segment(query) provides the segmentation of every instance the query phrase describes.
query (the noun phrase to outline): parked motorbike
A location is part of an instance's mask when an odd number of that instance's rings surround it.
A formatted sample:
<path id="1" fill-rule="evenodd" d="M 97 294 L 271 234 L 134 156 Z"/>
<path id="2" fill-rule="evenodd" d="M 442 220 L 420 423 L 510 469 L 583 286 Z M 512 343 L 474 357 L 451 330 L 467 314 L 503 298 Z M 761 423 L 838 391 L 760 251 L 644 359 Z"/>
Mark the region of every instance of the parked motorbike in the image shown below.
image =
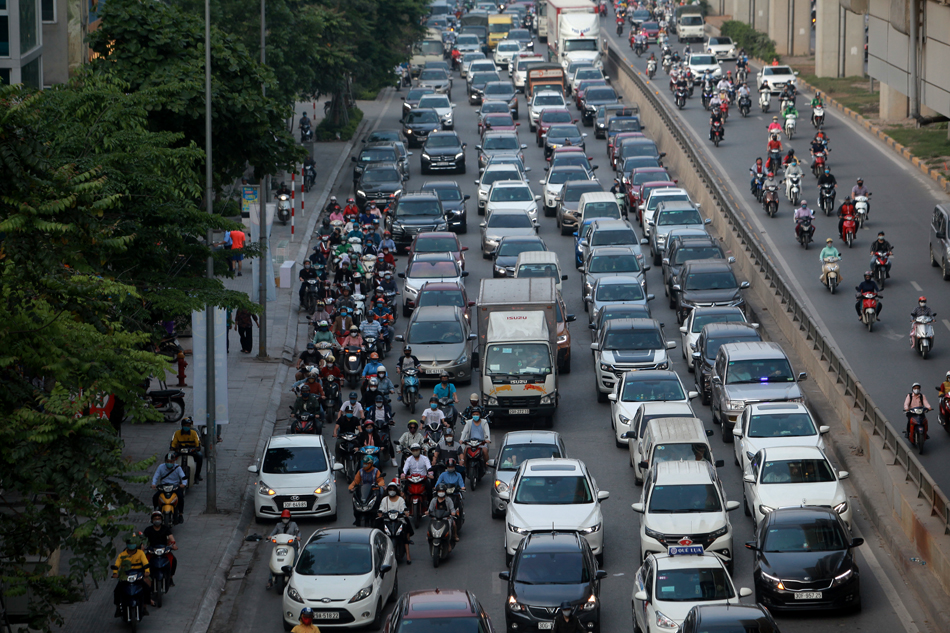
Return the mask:
<path id="1" fill-rule="evenodd" d="M 146 554 L 149 560 L 150 568 L 150 577 L 152 582 L 151 595 L 156 607 L 162 608 L 164 594 L 168 593 L 171 587 L 171 572 L 172 564 L 171 555 L 172 549 L 168 546 L 161 546 L 159 547 L 151 547 L 146 550 Z"/>
<path id="2" fill-rule="evenodd" d="M 285 226 L 291 217 L 291 200 L 289 194 L 279 194 L 277 197 L 277 218 Z"/>
<path id="3" fill-rule="evenodd" d="M 861 316 L 862 322 L 867 328 L 870 333 L 873 329 L 874 322 L 877 320 L 877 307 L 879 299 L 882 298 L 878 293 L 872 292 L 865 292 L 860 295 L 862 300 L 861 309 Z"/>
<path id="4" fill-rule="evenodd" d="M 830 216 L 834 208 L 836 192 L 834 185 L 829 183 L 826 183 L 821 185 L 819 193 L 819 206 L 824 212 L 826 216 Z"/>
<path id="5" fill-rule="evenodd" d="M 295 563 L 296 551 L 293 546 L 296 537 L 289 534 L 278 534 L 270 539 L 273 545 L 269 563 L 270 572 L 273 576 L 277 593 L 282 594 L 284 590 L 284 586 L 289 577 L 283 570 L 288 567 L 292 568 Z"/>
<path id="6" fill-rule="evenodd" d="M 825 277 L 825 284 L 831 293 L 831 294 L 835 294 L 836 289 L 840 281 L 840 257 L 831 256 L 833 257 L 825 257 L 823 260 L 823 266 L 822 270 Z"/>
<path id="7" fill-rule="evenodd" d="M 163 414 L 165 421 L 169 423 L 174 423 L 180 421 L 183 416 L 185 408 L 184 397 L 184 391 L 180 389 L 163 389 L 147 391 L 145 395 L 145 400 L 159 412 Z"/>
<path id="8" fill-rule="evenodd" d="M 466 465 L 466 470 L 469 481 L 469 489 L 474 492 L 485 473 L 485 465 L 481 449 L 486 442 L 476 439 L 470 439 L 463 443 L 465 447 Z"/>
<path id="9" fill-rule="evenodd" d="M 926 433 L 924 429 L 924 417 L 927 410 L 922 407 L 917 407 L 907 411 L 906 414 L 909 420 L 909 430 L 908 439 L 912 446 L 916 447 L 919 454 L 923 455 L 926 438 Z"/>
<path id="10" fill-rule="evenodd" d="M 920 354 L 923 359 L 926 359 L 933 346 L 934 340 L 934 331 L 933 324 L 935 320 L 934 316 L 919 316 L 915 318 L 913 326 L 914 330 L 915 349 Z"/>
<path id="11" fill-rule="evenodd" d="M 148 589 L 140 584 L 144 577 L 144 570 L 134 570 L 126 573 L 126 580 L 120 582 L 122 589 L 119 599 L 123 622 L 130 625 L 132 632 L 136 633 L 138 625 L 144 615 L 143 611 L 146 607 L 150 599 Z M 118 571 L 117 566 L 112 566 L 112 571 Z"/>
<path id="12" fill-rule="evenodd" d="M 429 513 L 430 519 L 427 534 L 427 539 L 431 557 L 432 557 L 433 567 L 438 567 L 441 561 L 447 558 L 450 552 L 452 536 L 450 518 L 450 513 L 444 509 L 436 509 Z"/>
<path id="13" fill-rule="evenodd" d="M 353 507 L 355 519 L 355 523 L 357 527 L 374 527 L 376 516 L 376 510 L 379 494 L 379 487 L 374 483 L 364 482 L 354 489 L 353 494 Z"/>
<path id="14" fill-rule="evenodd" d="M 419 389 L 420 383 L 417 369 L 407 369 L 402 371 L 403 379 L 403 403 L 409 408 L 410 413 L 414 414 L 416 409 L 416 403 L 419 397 Z"/>

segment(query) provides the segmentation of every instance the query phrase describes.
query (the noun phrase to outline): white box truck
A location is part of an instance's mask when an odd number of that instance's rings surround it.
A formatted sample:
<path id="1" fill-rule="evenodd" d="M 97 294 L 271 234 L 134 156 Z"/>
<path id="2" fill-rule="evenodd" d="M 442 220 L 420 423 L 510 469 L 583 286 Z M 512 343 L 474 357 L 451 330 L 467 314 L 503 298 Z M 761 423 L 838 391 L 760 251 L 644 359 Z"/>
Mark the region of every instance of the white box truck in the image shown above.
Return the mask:
<path id="1" fill-rule="evenodd" d="M 600 32 L 600 23 L 595 3 L 585 0 L 548 0 L 546 13 L 549 53 L 550 59 L 559 63 L 566 69 L 572 61 L 588 59 L 598 67 L 602 67 L 599 38 Z"/>

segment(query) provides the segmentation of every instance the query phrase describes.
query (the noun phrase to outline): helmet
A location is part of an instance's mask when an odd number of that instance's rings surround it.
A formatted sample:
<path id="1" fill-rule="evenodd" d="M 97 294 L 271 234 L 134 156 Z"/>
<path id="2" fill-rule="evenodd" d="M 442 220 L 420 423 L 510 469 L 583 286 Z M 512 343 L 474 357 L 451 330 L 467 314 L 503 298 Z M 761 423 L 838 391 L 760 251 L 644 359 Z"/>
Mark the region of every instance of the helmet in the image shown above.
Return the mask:
<path id="1" fill-rule="evenodd" d="M 411 429 L 414 425 L 417 429 L 419 425 L 419 424 L 417 420 L 413 419 L 412 419 L 407 423 L 407 427 Z"/>
<path id="2" fill-rule="evenodd" d="M 331 364 L 335 363 L 335 358 L 336 357 L 331 354 L 326 359 L 327 363 Z M 332 379 L 335 377 L 331 374 L 328 378 Z"/>
<path id="3" fill-rule="evenodd" d="M 182 427 L 191 426 L 195 425 L 194 424 L 193 418 L 190 416 L 185 416 L 181 421 L 181 423 Z"/>
<path id="4" fill-rule="evenodd" d="M 362 458 L 362 462 L 364 465 L 368 464 L 372 464 L 373 460 L 373 458 L 368 455 L 367 455 Z"/>
<path id="5" fill-rule="evenodd" d="M 844 203 L 849 203 L 851 202 L 851 198 L 850 196 L 846 196 Z"/>
<path id="6" fill-rule="evenodd" d="M 377 374 L 380 376 L 385 376 L 387 372 L 386 368 L 383 366 L 379 366 L 377 369 Z"/>
<path id="7" fill-rule="evenodd" d="M 315 344 L 312 342 L 308 342 L 306 346 L 307 350 L 311 350 L 315 349 Z"/>
<path id="8" fill-rule="evenodd" d="M 406 354 L 410 354 L 412 350 L 411 346 L 407 345 L 405 347 L 404 345 L 403 352 Z"/>
<path id="9" fill-rule="evenodd" d="M 457 466 L 456 465 L 456 461 L 455 459 L 450 457 L 446 461 L 446 467 L 448 468 Z"/>
<path id="10" fill-rule="evenodd" d="M 356 400 L 358 399 L 358 395 L 355 391 L 351 391 L 348 395 L 348 399 L 351 400 Z"/>
<path id="11" fill-rule="evenodd" d="M 778 121 L 778 116 L 773 116 L 773 121 Z"/>
<path id="12" fill-rule="evenodd" d="M 347 201 L 348 204 L 353 204 L 355 203 L 355 199 L 351 197 L 352 198 L 348 198 Z"/>
<path id="13" fill-rule="evenodd" d="M 350 332 L 357 332 L 359 331 L 357 326 L 356 325 L 352 325 L 349 329 Z"/>
<path id="14" fill-rule="evenodd" d="M 869 270 L 868 270 L 864 272 L 864 277 L 872 277 L 872 272 Z"/>
<path id="15" fill-rule="evenodd" d="M 156 519 L 154 518 L 162 519 L 163 515 L 161 511 L 157 510 L 156 510 L 151 513 L 150 518 L 151 519 Z M 950 372 L 947 373 L 950 374 Z"/>
<path id="16" fill-rule="evenodd" d="M 443 483 L 444 484 L 439 484 L 437 487 L 437 492 L 446 492 L 447 490 L 447 485 Z"/>
<path id="17" fill-rule="evenodd" d="M 771 178 L 774 176 L 774 172 L 770 171 L 768 173 L 768 177 Z"/>
<path id="18" fill-rule="evenodd" d="M 563 611 L 572 611 L 572 606 L 569 601 L 563 601 L 560 606 L 560 610 Z"/>
<path id="19" fill-rule="evenodd" d="M 421 451 L 421 445 L 417 442 L 413 443 L 410 447 L 410 451 L 414 451 L 418 450 Z"/>
<path id="20" fill-rule="evenodd" d="M 386 486 L 387 490 L 391 488 L 394 488 L 398 490 L 400 486 L 398 480 L 394 478 L 393 480 L 389 482 Z"/>
<path id="21" fill-rule="evenodd" d="M 375 421 L 371 419 L 367 419 L 363 422 L 363 426 L 365 427 L 369 426 L 374 427 L 375 425 Z"/>
<path id="22" fill-rule="evenodd" d="M 372 386 L 378 386 L 379 382 L 379 380 L 378 379 L 374 377 L 369 380 L 369 385 Z"/>
<path id="23" fill-rule="evenodd" d="M 370 359 L 373 360 L 378 360 L 379 358 L 379 356 L 377 352 L 372 352 L 370 355 Z"/>
<path id="24" fill-rule="evenodd" d="M 311 619 L 313 618 L 313 610 L 309 607 L 305 607 L 301 609 L 300 615 L 300 619 L 303 619 L 305 616 Z"/>
<path id="25" fill-rule="evenodd" d="M 921 296 L 918 298 L 918 302 L 921 303 L 925 303 L 927 300 L 925 296 Z"/>
<path id="26" fill-rule="evenodd" d="M 864 179 L 860 177 L 856 180 L 857 184 L 862 184 L 864 181 Z"/>
<path id="27" fill-rule="evenodd" d="M 794 156 L 795 152 L 794 148 L 790 148 L 788 152 L 788 156 Z"/>
<path id="28" fill-rule="evenodd" d="M 310 393 L 310 389 L 309 385 L 305 384 L 301 387 L 301 393 L 304 394 L 308 394 Z"/>
<path id="29" fill-rule="evenodd" d="M 448 370 L 442 370 L 440 373 L 440 378 L 449 378 L 449 373 L 446 371 Z"/>
<path id="30" fill-rule="evenodd" d="M 833 243 L 833 239 L 830 237 L 826 239 L 826 243 L 830 244 Z"/>
<path id="31" fill-rule="evenodd" d="M 430 403 L 430 404 L 434 402 L 437 403 L 438 401 L 438 397 L 434 395 L 432 396 L 431 396 L 429 401 Z"/>
<path id="32" fill-rule="evenodd" d="M 807 201 L 805 200 L 801 200 L 800 208 L 806 208 L 807 206 Z"/>
<path id="33" fill-rule="evenodd" d="M 330 200 L 330 202 L 337 202 L 337 198 L 335 195 L 331 195 Z"/>
<path id="34" fill-rule="evenodd" d="M 475 393 L 470 394 L 470 402 L 477 403 L 479 399 L 479 394 Z"/>
<path id="35" fill-rule="evenodd" d="M 177 460 L 177 456 L 175 452 L 169 452 L 165 454 L 164 461 L 167 461 L 165 462 L 172 461 L 173 462 Z"/>
<path id="36" fill-rule="evenodd" d="M 281 514 L 281 518 L 291 518 L 291 514 L 289 510 L 288 509 L 284 509 Z"/>
<path id="37" fill-rule="evenodd" d="M 919 382 L 915 382 L 912 384 L 912 388 L 917 388 L 921 387 L 921 384 Z"/>

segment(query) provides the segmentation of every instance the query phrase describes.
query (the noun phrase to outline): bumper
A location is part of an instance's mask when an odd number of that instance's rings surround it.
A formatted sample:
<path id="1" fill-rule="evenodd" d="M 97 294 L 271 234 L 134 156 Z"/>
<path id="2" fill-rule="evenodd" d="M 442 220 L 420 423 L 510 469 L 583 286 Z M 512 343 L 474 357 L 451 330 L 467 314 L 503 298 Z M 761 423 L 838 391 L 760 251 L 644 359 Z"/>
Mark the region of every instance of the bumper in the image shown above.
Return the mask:
<path id="1" fill-rule="evenodd" d="M 310 606 L 314 612 L 314 625 L 353 628 L 364 627 L 372 622 L 374 618 L 376 605 L 380 598 L 374 593 L 365 599 L 356 603 L 351 603 L 340 601 L 327 604 L 315 601 L 309 601 L 303 604 L 299 603 L 288 598 L 285 593 L 282 603 L 282 616 L 285 623 L 296 626 L 299 622 L 299 612 L 305 606 Z"/>
<path id="2" fill-rule="evenodd" d="M 598 376 L 597 386 L 601 393 L 612 393 L 618 381 L 622 379 L 624 373 L 634 371 L 661 369 L 669 369 L 669 361 L 664 363 L 627 367 L 615 369 L 612 371 L 603 371 L 599 366 L 595 368 Z"/>
<path id="3" fill-rule="evenodd" d="M 459 213 L 452 212 L 448 216 L 448 225 L 450 229 L 457 229 L 465 227 L 467 223 L 466 213 L 463 211 Z"/>
<path id="4" fill-rule="evenodd" d="M 459 364 L 451 363 L 441 363 L 437 360 L 433 366 L 433 361 L 421 360 L 422 368 L 422 372 L 419 374 L 420 382 L 429 381 L 437 382 L 442 371 L 446 371 L 449 375 L 451 380 L 455 380 L 459 379 L 466 380 L 471 378 L 472 374 L 472 366 L 470 360 L 464 363 Z"/>
<path id="5" fill-rule="evenodd" d="M 860 592 L 860 579 L 857 571 L 846 584 L 834 587 L 820 591 L 822 597 L 818 599 L 796 599 L 795 595 L 803 592 L 784 591 L 777 589 L 773 584 L 757 579 L 755 583 L 755 589 L 758 602 L 771 610 L 803 611 L 820 610 L 832 610 L 856 607 L 861 603 Z"/>
<path id="6" fill-rule="evenodd" d="M 464 158 L 458 160 L 453 156 L 451 157 L 432 157 L 428 160 L 421 158 L 421 165 L 423 169 L 431 171 L 458 171 L 465 162 Z"/>
<path id="7" fill-rule="evenodd" d="M 727 564 L 733 560 L 732 536 L 731 532 L 714 541 L 705 551 L 717 554 Z M 650 554 L 666 554 L 668 550 L 667 546 L 652 538 L 644 535 L 641 531 L 640 539 L 641 543 L 641 562 Z"/>
<path id="8" fill-rule="evenodd" d="M 334 515 L 337 509 L 337 499 L 335 487 L 336 483 L 331 483 L 331 491 L 315 496 L 312 489 L 307 493 L 296 495 L 279 494 L 274 496 L 263 495 L 255 491 L 254 501 L 256 518 L 278 518 L 285 508 L 283 504 L 287 499 L 291 503 L 300 502 L 291 498 L 298 495 L 301 500 L 305 500 L 307 507 L 286 507 L 292 511 L 294 516 L 309 517 L 320 517 Z"/>
<path id="9" fill-rule="evenodd" d="M 537 607 L 527 606 L 525 611 L 519 612 L 512 611 L 506 607 L 506 625 L 508 631 L 533 633 L 537 631 L 551 631 L 554 617 L 559 615 L 556 610 L 549 616 L 546 611 L 547 607 Z M 592 631 L 596 629 L 600 618 L 599 605 L 588 611 L 580 609 L 576 610 L 576 615 L 585 629 Z"/>
<path id="10" fill-rule="evenodd" d="M 552 404 L 550 405 L 530 405 L 523 407 L 514 407 L 494 405 L 482 405 L 493 415 L 492 419 L 497 420 L 501 418 L 528 420 L 532 418 L 553 416 L 556 410 L 556 405 Z"/>

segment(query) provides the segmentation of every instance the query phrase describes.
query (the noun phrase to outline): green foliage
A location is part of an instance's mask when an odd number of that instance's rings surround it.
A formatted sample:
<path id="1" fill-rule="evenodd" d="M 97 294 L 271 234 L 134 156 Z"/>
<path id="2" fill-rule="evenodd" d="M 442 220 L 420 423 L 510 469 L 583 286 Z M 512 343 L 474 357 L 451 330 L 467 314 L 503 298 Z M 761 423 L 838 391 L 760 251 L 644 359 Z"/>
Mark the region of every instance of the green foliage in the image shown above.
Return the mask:
<path id="1" fill-rule="evenodd" d="M 363 117 L 363 113 L 358 107 L 353 107 L 348 111 L 349 121 L 346 125 L 340 126 L 334 126 L 329 118 L 323 119 L 316 127 L 314 131 L 314 137 L 316 141 L 347 141 L 351 139 L 355 133 Z"/>
<path id="2" fill-rule="evenodd" d="M 753 29 L 750 25 L 734 20 L 723 22 L 720 35 L 732 38 L 739 48 L 744 48 L 750 58 L 757 58 L 769 62 L 773 60 L 782 61 L 775 51 L 775 42 L 769 39 L 767 35 Z"/>

